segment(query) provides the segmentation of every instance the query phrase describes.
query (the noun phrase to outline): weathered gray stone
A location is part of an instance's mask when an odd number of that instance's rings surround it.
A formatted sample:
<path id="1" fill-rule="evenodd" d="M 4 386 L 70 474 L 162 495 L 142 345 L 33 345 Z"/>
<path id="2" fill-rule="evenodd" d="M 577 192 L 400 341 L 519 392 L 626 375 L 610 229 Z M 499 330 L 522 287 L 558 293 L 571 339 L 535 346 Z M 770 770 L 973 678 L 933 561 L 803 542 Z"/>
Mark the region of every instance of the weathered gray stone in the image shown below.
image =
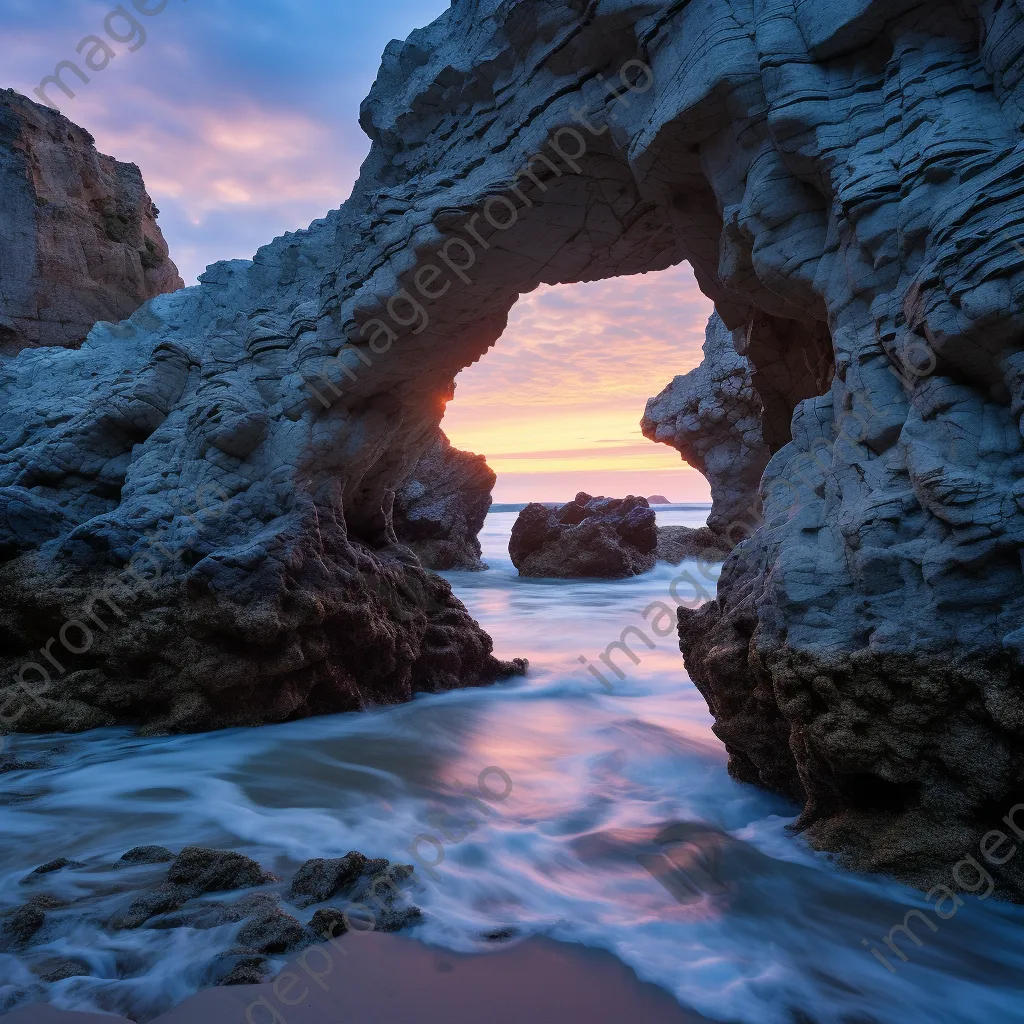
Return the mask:
<path id="1" fill-rule="evenodd" d="M 20 908 L 5 922 L 3 930 L 6 934 L 2 937 L 19 945 L 27 945 L 46 922 L 45 913 L 37 906 L 30 903 Z"/>
<path id="2" fill-rule="evenodd" d="M 391 501 L 434 436 L 455 374 L 481 357 L 503 332 L 512 303 L 536 286 L 655 271 L 688 260 L 729 330 L 740 330 L 764 411 L 761 434 L 774 454 L 764 476 L 764 524 L 725 564 L 718 600 L 682 623 L 687 662 L 715 714 L 739 775 L 791 789 L 806 805 L 807 836 L 861 864 L 924 880 L 935 863 L 952 864 L 1024 791 L 1024 575 L 1024 351 L 1024 253 L 1016 245 L 1024 220 L 1023 13 L 1018 5 L 937 0 L 836 0 L 658 3 L 641 0 L 458 0 L 433 25 L 390 47 L 360 119 L 374 144 L 350 199 L 340 210 L 243 260 L 211 266 L 199 287 L 151 300 L 128 338 L 99 324 L 79 351 L 29 350 L 0 365 L 0 486 L 5 507 L 28 491 L 64 511 L 44 518 L 57 535 L 22 540 L 0 570 L 1 678 L 20 675 L 38 691 L 39 650 L 110 581 L 120 579 L 120 616 L 103 605 L 85 664 L 58 648 L 66 673 L 24 706 L 15 685 L 3 688 L 10 728 L 63 729 L 127 720 L 160 730 L 288 719 L 495 677 L 488 640 L 453 599 L 431 614 L 373 591 L 420 577 L 392 532 Z M 124 581 L 130 558 L 146 586 Z"/>
<path id="3" fill-rule="evenodd" d="M 132 865 L 143 864 L 155 864 L 169 862 L 175 860 L 175 854 L 163 847 L 152 845 L 135 847 L 125 853 L 120 859 L 119 863 Z"/>
<path id="4" fill-rule="evenodd" d="M 67 868 L 79 868 L 85 865 L 81 862 L 72 860 L 65 857 L 59 857 L 38 867 L 21 879 L 20 884 L 25 885 L 34 883 L 40 880 L 45 876 Z"/>
<path id="5" fill-rule="evenodd" d="M 28 346 L 79 346 L 97 320 L 118 321 L 134 313 L 146 299 L 184 287 L 156 221 L 158 213 L 145 189 L 138 167 L 97 153 L 92 136 L 53 109 L 39 105 L 10 89 L 0 89 L 0 355 L 10 355 Z"/>
<path id="6" fill-rule="evenodd" d="M 759 483 L 771 453 L 762 436 L 762 403 L 752 381 L 752 368 L 746 357 L 736 352 L 733 335 L 715 312 L 708 323 L 701 366 L 677 378 L 656 397 L 648 401 L 641 427 L 644 436 L 677 448 L 683 459 L 706 477 L 711 485 L 713 505 L 707 526 L 725 541 L 735 523 L 757 522 L 760 514 Z"/>
<path id="7" fill-rule="evenodd" d="M 292 916 L 281 910 L 277 909 L 247 920 L 237 935 L 236 940 L 244 949 L 266 954 L 281 954 L 314 944 L 317 940 L 315 933 Z"/>
<path id="8" fill-rule="evenodd" d="M 436 440 L 418 460 L 409 479 L 396 492 L 393 509 L 394 530 L 399 540 L 413 549 L 425 567 L 436 570 L 484 569 L 478 536 L 492 502 L 491 493 L 497 478 L 484 457 L 453 448 L 444 433 L 439 430 Z"/>

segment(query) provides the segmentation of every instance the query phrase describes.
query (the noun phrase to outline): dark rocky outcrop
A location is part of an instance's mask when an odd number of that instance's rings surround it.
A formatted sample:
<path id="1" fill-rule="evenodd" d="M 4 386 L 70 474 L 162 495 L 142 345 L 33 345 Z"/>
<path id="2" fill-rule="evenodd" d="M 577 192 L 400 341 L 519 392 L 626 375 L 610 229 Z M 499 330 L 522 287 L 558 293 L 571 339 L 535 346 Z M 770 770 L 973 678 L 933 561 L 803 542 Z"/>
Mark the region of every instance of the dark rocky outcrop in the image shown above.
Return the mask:
<path id="1" fill-rule="evenodd" d="M 66 868 L 79 868 L 85 866 L 80 862 L 72 860 L 65 857 L 59 857 L 36 868 L 21 880 L 20 884 L 24 885 L 31 884 L 38 881 L 44 876 L 48 875 Z"/>
<path id="2" fill-rule="evenodd" d="M 1 938 L 8 938 L 18 945 L 26 945 L 45 924 L 46 919 L 44 911 L 36 905 L 29 903 L 16 911 L 4 925 L 4 934 Z"/>
<path id="3" fill-rule="evenodd" d="M 483 569 L 478 536 L 492 502 L 491 492 L 497 478 L 484 457 L 453 448 L 444 432 L 439 431 L 436 439 L 418 460 L 409 479 L 395 494 L 393 513 L 394 530 L 399 540 L 413 549 L 425 567 L 432 570 Z"/>
<path id="4" fill-rule="evenodd" d="M 237 943 L 246 950 L 262 954 L 281 954 L 293 951 L 317 942 L 316 934 L 291 915 L 280 909 L 274 909 L 247 920 L 236 937 Z"/>
<path id="5" fill-rule="evenodd" d="M 266 871 L 254 860 L 236 852 L 190 847 L 182 850 L 170 866 L 164 882 L 135 898 L 125 912 L 115 919 L 114 924 L 117 928 L 128 929 L 141 927 L 155 917 L 177 911 L 187 903 L 205 894 L 257 887 L 276 881 L 276 877 Z"/>
<path id="6" fill-rule="evenodd" d="M 275 960 L 350 930 L 391 932 L 417 925 L 424 917 L 409 895 L 415 884 L 413 867 L 353 852 L 342 858 L 309 860 L 302 865 L 287 885 L 251 858 L 235 851 L 186 847 L 165 870 L 158 869 L 168 851 L 156 846 L 137 846 L 113 864 L 88 864 L 95 878 L 84 878 L 70 899 L 39 892 L 25 904 L 0 908 L 0 953 L 15 959 L 42 983 L 51 984 L 92 974 L 89 964 L 70 955 L 48 956 L 50 944 L 67 943 L 81 951 L 89 929 L 99 927 L 109 934 L 142 928 L 166 932 L 183 930 L 175 941 L 189 942 L 189 933 L 221 931 L 224 948 L 210 956 L 217 935 L 208 935 L 200 945 L 209 957 L 197 973 L 198 987 L 259 983 L 271 975 Z M 134 977 L 146 960 L 144 941 L 128 954 L 128 935 L 121 935 L 120 954 L 104 966 L 104 979 Z M 39 984 L 8 986 L 3 1010 L 46 997 L 46 989 Z M 327 901 L 304 924 L 295 909 Z M 151 1019 L 155 1010 L 146 1003 L 134 1019 Z M 58 882 L 53 869 L 35 877 Z M 117 873 L 113 887 L 102 875 L 109 870 Z"/>
<path id="7" fill-rule="evenodd" d="M 393 533 L 392 498 L 435 436 L 454 377 L 496 342 L 518 297 L 538 287 L 660 270 L 687 260 L 729 331 L 739 331 L 763 409 L 761 433 L 772 456 L 762 480 L 763 522 L 726 562 L 717 599 L 683 624 L 682 644 L 740 774 L 791 790 L 804 803 L 807 838 L 858 863 L 922 881 L 930 865 L 954 863 L 1024 792 L 1024 489 L 1024 255 L 1017 245 L 1023 218 L 1024 13 L 1017 4 L 934 0 L 818 0 L 781 4 L 457 0 L 434 24 L 390 46 L 360 119 L 373 145 L 349 201 L 324 219 L 266 245 L 253 260 L 213 265 L 198 287 L 150 300 L 129 337 L 98 326 L 80 350 L 28 350 L 0 364 L 0 675 L 44 692 L 21 713 L 23 690 L 4 684 L 5 729 L 82 728 L 116 719 L 166 729 L 265 721 L 407 698 L 418 689 L 482 681 L 501 672 L 479 627 L 438 589 L 439 613 L 380 595 L 422 578 Z M 153 589 L 134 588 L 116 627 L 95 631 L 86 657 L 67 655 L 59 686 L 24 668 L 58 632 L 130 565 Z"/>
<path id="8" fill-rule="evenodd" d="M 644 498 L 631 496 L 621 499 L 595 497 L 580 491 L 574 500 L 556 509 L 539 503 L 530 503 L 519 515 L 512 529 L 509 547 L 509 555 L 521 576 L 574 578 L 578 577 L 623 578 L 650 571 L 655 566 L 658 538 L 655 514 Z"/>
<path id="9" fill-rule="evenodd" d="M 0 353 L 9 355 L 27 347 L 50 346 L 78 347 L 97 321 L 117 322 L 133 314 L 147 299 L 184 287 L 156 221 L 158 213 L 145 189 L 138 167 L 98 153 L 91 135 L 54 110 L 37 104 L 10 89 L 0 89 Z"/>
<path id="10" fill-rule="evenodd" d="M 165 863 L 175 860 L 175 855 L 165 848 L 158 846 L 139 846 L 128 851 L 120 858 L 120 863 L 129 865 Z"/>
<path id="11" fill-rule="evenodd" d="M 343 890 L 349 889 L 367 868 L 367 859 L 355 850 L 343 857 L 330 859 L 314 859 L 306 862 L 294 876 L 288 895 L 291 902 L 300 907 L 327 901 Z"/>

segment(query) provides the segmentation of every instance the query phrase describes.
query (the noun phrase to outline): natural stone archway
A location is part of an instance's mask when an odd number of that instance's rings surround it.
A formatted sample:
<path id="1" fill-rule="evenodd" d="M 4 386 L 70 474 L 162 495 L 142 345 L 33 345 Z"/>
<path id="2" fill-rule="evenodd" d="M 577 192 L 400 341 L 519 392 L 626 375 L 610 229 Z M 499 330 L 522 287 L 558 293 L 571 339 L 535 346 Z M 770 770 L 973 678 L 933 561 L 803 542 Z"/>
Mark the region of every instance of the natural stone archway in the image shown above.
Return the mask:
<path id="1" fill-rule="evenodd" d="M 764 476 L 766 524 L 727 563 L 718 600 L 681 623 L 687 664 L 715 714 L 736 774 L 804 799 L 812 841 L 919 880 L 987 828 L 1022 791 L 1024 452 L 1018 421 L 1024 405 L 1024 259 L 1006 236 L 1024 221 L 1021 142 L 1024 90 L 1014 71 L 1024 43 L 1024 16 L 1016 6 L 962 0 L 688 0 L 459 0 L 435 24 L 390 47 L 360 120 L 374 142 L 350 201 L 308 229 L 276 239 L 254 258 L 212 266 L 199 286 L 148 304 L 165 325 L 124 342 L 100 324 L 80 352 L 28 352 L 4 366 L 0 516 L 8 560 L 0 571 L 7 671 L 31 656 L 49 674 L 38 648 L 106 577 L 128 564 L 159 579 L 65 671 L 59 702 L 42 691 L 17 725 L 46 729 L 120 718 L 185 729 L 333 710 L 496 675 L 481 635 L 446 597 L 425 610 L 391 595 L 422 572 L 395 551 L 390 501 L 437 427 L 454 375 L 494 344 L 518 295 L 535 287 L 661 269 L 687 258 L 729 329 L 743 329 L 766 408 L 793 409 L 792 441 L 777 450 Z M 225 501 L 189 519 L 200 491 Z M 772 448 L 791 435 L 771 412 Z M 22 506 L 33 509 L 34 533 L 19 527 Z M 927 344 L 928 375 L 909 371 Z M 153 556 L 149 535 L 171 556 Z"/>

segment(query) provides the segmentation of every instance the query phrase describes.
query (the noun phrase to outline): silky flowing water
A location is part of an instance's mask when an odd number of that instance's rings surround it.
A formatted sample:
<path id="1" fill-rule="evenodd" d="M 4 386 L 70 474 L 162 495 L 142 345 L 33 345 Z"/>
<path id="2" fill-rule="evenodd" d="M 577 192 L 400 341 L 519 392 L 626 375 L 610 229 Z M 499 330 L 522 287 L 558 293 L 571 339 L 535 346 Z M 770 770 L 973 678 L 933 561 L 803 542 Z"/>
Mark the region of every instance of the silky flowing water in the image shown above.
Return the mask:
<path id="1" fill-rule="evenodd" d="M 427 917 L 414 936 L 458 951 L 495 948 L 484 933 L 539 934 L 609 950 L 690 1007 L 716 1019 L 754 1024 L 1024 1021 L 1024 908 L 959 891 L 964 905 L 934 933 L 921 922 L 912 925 L 923 946 L 899 935 L 905 964 L 881 940 L 915 906 L 937 920 L 921 894 L 893 882 L 843 872 L 786 831 L 797 810 L 780 799 L 731 780 L 705 703 L 685 674 L 674 635 L 658 636 L 655 600 L 674 608 L 670 589 L 682 571 L 705 583 L 694 562 L 625 581 L 520 580 L 506 553 L 515 511 L 492 511 L 482 535 L 487 572 L 446 574 L 460 597 L 493 637 L 500 657 L 528 656 L 530 676 L 497 686 L 419 698 L 407 705 L 252 729 L 153 739 L 111 729 L 78 736 L 14 737 L 15 756 L 44 766 L 0 775 L 0 905 L 11 908 L 27 898 L 19 880 L 39 864 L 64 855 L 87 866 L 54 874 L 45 889 L 67 898 L 90 897 L 72 932 L 42 948 L 44 954 L 87 960 L 93 976 L 53 983 L 46 997 L 61 1007 L 130 1012 L 142 1019 L 168 1008 L 198 988 L 206 961 L 229 946 L 238 927 L 107 932 L 102 923 L 131 887 L 157 882 L 166 868 L 112 869 L 119 855 L 136 844 L 239 849 L 285 878 L 306 858 L 337 856 L 353 849 L 407 863 L 418 853 L 416 901 Z M 673 825 L 690 858 L 690 871 L 659 873 L 655 837 Z M 0 1008 L 34 981 L 23 960 L 0 953 Z M 613 652 L 626 678 L 607 671 L 596 659 L 629 625 L 642 627 L 654 649 L 632 632 L 627 638 L 640 663 Z M 661 524 L 702 525 L 707 509 L 658 511 Z M 887 955 L 894 974 L 861 943 L 864 938 Z M 610 692 L 578 659 L 602 666 Z M 693 586 L 676 584 L 677 597 L 691 597 Z M 488 791 L 506 799 L 481 799 L 481 782 Z"/>

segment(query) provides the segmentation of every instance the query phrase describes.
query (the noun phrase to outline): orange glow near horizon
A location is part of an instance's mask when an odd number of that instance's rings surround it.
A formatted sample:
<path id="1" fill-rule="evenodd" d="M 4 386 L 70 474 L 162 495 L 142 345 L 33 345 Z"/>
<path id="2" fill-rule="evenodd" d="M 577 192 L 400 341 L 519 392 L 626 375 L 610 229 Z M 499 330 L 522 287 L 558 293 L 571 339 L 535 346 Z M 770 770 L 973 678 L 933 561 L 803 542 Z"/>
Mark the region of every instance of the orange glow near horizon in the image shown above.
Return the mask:
<path id="1" fill-rule="evenodd" d="M 673 448 L 645 440 L 638 427 L 647 401 L 676 377 L 700 363 L 705 326 L 713 305 L 698 289 L 689 266 L 682 265 L 663 272 L 568 286 L 544 286 L 521 298 L 510 314 L 508 329 L 490 353 L 459 375 L 455 399 L 449 405 L 442 425 L 455 447 L 484 454 L 499 478 L 494 491 L 495 502 L 565 501 L 581 490 L 615 496 L 665 494 L 671 501 L 708 502 L 711 494 L 703 476 L 685 464 Z"/>

